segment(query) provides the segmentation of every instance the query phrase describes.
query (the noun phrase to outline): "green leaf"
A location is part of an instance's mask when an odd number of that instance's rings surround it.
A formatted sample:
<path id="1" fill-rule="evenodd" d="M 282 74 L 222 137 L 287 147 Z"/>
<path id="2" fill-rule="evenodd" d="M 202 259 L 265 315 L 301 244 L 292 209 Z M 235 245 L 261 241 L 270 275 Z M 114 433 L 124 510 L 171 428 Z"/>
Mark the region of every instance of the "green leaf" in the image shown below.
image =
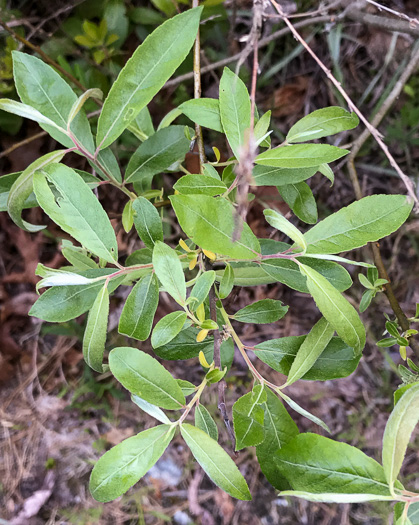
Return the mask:
<path id="1" fill-rule="evenodd" d="M 175 250 L 162 242 L 156 241 L 153 253 L 153 266 L 157 276 L 165 289 L 173 298 L 177 302 L 181 305 L 185 304 L 186 296 L 186 285 L 182 265 Z"/>
<path id="2" fill-rule="evenodd" d="M 395 498 L 391 496 L 380 495 L 364 493 L 354 494 L 347 494 L 328 492 L 330 493 L 316 493 L 300 491 L 285 490 L 287 491 L 282 491 L 280 495 L 284 497 L 290 496 L 300 498 L 309 501 L 314 502 L 337 503 L 360 503 L 374 501 L 391 501 Z"/>
<path id="3" fill-rule="evenodd" d="M 328 426 L 319 418 L 314 415 L 303 408 L 291 398 L 284 394 L 284 392 L 280 390 L 276 391 L 280 397 L 294 410 L 301 415 L 306 418 L 318 425 L 329 433 L 331 432 Z"/>
<path id="4" fill-rule="evenodd" d="M 102 286 L 104 281 L 85 285 L 65 286 L 59 286 L 53 287 L 42 294 L 29 311 L 29 315 L 36 317 L 48 322 L 66 322 L 83 314 L 91 308 Z M 112 269 L 101 269 L 97 270 L 90 270 L 80 273 L 89 278 L 93 278 L 110 274 L 115 271 Z M 108 286 L 109 293 L 112 293 L 121 283 L 124 279 L 124 275 L 111 280 Z"/>
<path id="5" fill-rule="evenodd" d="M 63 240 L 62 249 L 62 254 L 70 263 L 73 266 L 78 270 L 85 270 L 98 268 L 98 265 L 87 255 L 83 249 L 78 247 L 72 246 L 72 242 L 66 240 L 66 244 L 64 244 L 65 240 Z"/>
<path id="6" fill-rule="evenodd" d="M 101 373 L 103 370 L 103 356 L 105 348 L 109 311 L 109 293 L 106 285 L 104 285 L 94 302 L 89 314 L 85 330 L 83 341 L 83 353 L 86 363 L 94 370 Z"/>
<path id="7" fill-rule="evenodd" d="M 207 297 L 214 282 L 215 278 L 215 271 L 211 270 L 203 273 L 199 276 L 195 284 L 190 293 L 190 297 L 195 299 L 189 303 L 190 310 L 194 313 L 198 307 Z"/>
<path id="8" fill-rule="evenodd" d="M 0 212 L 7 211 L 7 203 L 9 196 L 10 190 L 15 182 L 20 176 L 23 172 L 14 172 L 0 177 Z M 26 209 L 38 206 L 35 196 L 32 192 L 25 201 L 23 205 L 23 209 Z"/>
<path id="9" fill-rule="evenodd" d="M 158 425 L 125 440 L 104 454 L 97 462 L 91 474 L 89 487 L 92 495 L 97 501 L 108 502 L 122 495 L 142 477 L 154 465 L 164 452 L 173 437 L 176 427 L 172 425 Z"/>
<path id="10" fill-rule="evenodd" d="M 318 494 L 322 493 L 361 494 L 371 494 L 379 496 L 390 496 L 389 490 L 384 473 L 383 467 L 378 463 L 358 449 L 347 444 L 338 442 L 322 436 L 309 433 L 305 433 L 297 436 L 275 454 L 275 460 L 279 469 L 287 478 L 294 490 Z"/>
<path id="11" fill-rule="evenodd" d="M 122 214 L 122 225 L 126 233 L 130 232 L 134 223 L 134 215 L 132 207 L 132 202 L 134 201 L 129 200 L 124 207 Z"/>
<path id="12" fill-rule="evenodd" d="M 360 123 L 356 113 L 350 113 L 340 107 L 333 106 L 320 109 L 313 112 L 299 120 L 289 131 L 286 138 L 287 142 L 292 143 L 296 143 L 314 140 L 327 136 L 333 135 L 342 131 L 353 129 Z"/>
<path id="13" fill-rule="evenodd" d="M 385 237 L 398 229 L 407 220 L 413 205 L 404 195 L 372 195 L 357 201 L 331 215 L 316 225 L 305 234 L 309 253 L 324 254 L 333 254 L 355 249 Z"/>
<path id="14" fill-rule="evenodd" d="M 318 171 L 327 178 L 331 181 L 331 185 L 335 184 L 334 183 L 334 179 L 335 179 L 333 170 L 330 167 L 327 163 L 323 163 L 325 164 L 321 164 L 318 168 Z"/>
<path id="15" fill-rule="evenodd" d="M 281 196 L 298 218 L 304 222 L 310 224 L 314 224 L 318 221 L 317 206 L 313 194 L 309 186 L 304 182 L 299 182 L 301 183 L 283 185 L 277 188 Z"/>
<path id="16" fill-rule="evenodd" d="M 180 178 L 173 187 L 177 191 L 182 194 L 187 195 L 201 194 L 202 195 L 214 196 L 222 194 L 227 190 L 227 186 L 222 181 L 218 180 L 211 176 L 196 174 L 192 174 L 190 175 L 186 175 Z"/>
<path id="17" fill-rule="evenodd" d="M 312 366 L 301 379 L 308 380 L 318 380 L 323 381 L 345 377 L 351 374 L 356 368 L 360 359 L 360 355 L 355 356 L 352 348 L 347 345 L 338 337 L 332 337 L 331 340 Z M 293 336 L 265 341 L 255 346 L 255 355 L 262 361 L 275 370 L 285 375 L 288 375 L 296 354 L 307 336 Z"/>
<path id="18" fill-rule="evenodd" d="M 230 263 L 234 269 L 235 275 L 234 286 L 253 286 L 277 282 L 276 279 L 267 274 L 257 263 Z M 218 283 L 221 280 L 224 270 L 216 270 L 216 279 Z"/>
<path id="19" fill-rule="evenodd" d="M 171 126 L 159 130 L 142 143 L 131 157 L 128 164 L 125 175 L 125 182 L 130 183 L 140 181 L 151 181 L 153 176 L 164 171 L 177 161 L 182 161 L 189 150 L 190 146 L 190 142 L 186 137 L 184 131 L 184 126 Z"/>
<path id="20" fill-rule="evenodd" d="M 111 372 L 122 385 L 133 394 L 138 396 L 145 400 L 162 408 L 176 410 L 181 408 L 185 403 L 185 399 L 178 384 L 168 371 L 155 359 L 149 355 L 135 348 L 129 347 L 119 347 L 113 349 L 109 355 L 109 364 Z"/>
<path id="21" fill-rule="evenodd" d="M 218 431 L 217 426 L 214 420 L 206 408 L 201 404 L 197 404 L 195 411 L 195 426 L 203 431 L 210 436 L 213 440 L 218 441 Z"/>
<path id="22" fill-rule="evenodd" d="M 227 263 L 220 283 L 219 290 L 219 298 L 224 299 L 229 296 L 233 288 L 234 284 L 234 271 L 231 265 Z"/>
<path id="23" fill-rule="evenodd" d="M 277 451 L 285 445 L 299 433 L 298 428 L 290 416 L 280 400 L 269 388 L 265 387 L 265 391 L 267 395 L 266 401 L 263 405 L 264 413 L 264 432 L 265 438 L 262 443 L 256 446 L 256 451 L 257 457 L 261 470 L 267 479 L 276 489 L 281 490 L 289 488 L 289 484 L 276 467 L 272 459 Z"/>
<path id="24" fill-rule="evenodd" d="M 197 124 L 206 128 L 214 130 L 223 133 L 224 131 L 221 123 L 219 103 L 218 99 L 206 98 L 200 98 L 198 99 L 192 99 L 185 102 L 180 105 L 179 108 L 188 118 Z"/>
<path id="25" fill-rule="evenodd" d="M 168 314 L 159 321 L 154 328 L 151 339 L 151 344 L 154 349 L 165 345 L 177 336 L 182 329 L 187 318 L 187 313 L 180 311 L 176 311 Z"/>
<path id="26" fill-rule="evenodd" d="M 383 464 L 385 475 L 392 492 L 394 489 L 394 484 L 399 474 L 404 459 L 411 435 L 419 420 L 419 385 L 415 385 L 406 391 L 395 406 L 389 418 L 384 432 L 382 452 Z"/>
<path id="27" fill-rule="evenodd" d="M 317 167 L 321 164 L 335 161 L 349 153 L 350 151 L 333 146 L 324 144 L 303 144 L 297 145 L 283 146 L 268 150 L 260 154 L 256 157 L 255 162 L 257 164 L 282 168 L 302 168 Z"/>
<path id="28" fill-rule="evenodd" d="M 283 306 L 282 302 L 278 300 L 268 299 L 264 299 L 248 305 L 237 312 L 231 317 L 235 320 L 240 322 L 247 323 L 264 324 L 273 323 L 284 317 L 288 310 L 288 306 Z"/>
<path id="29" fill-rule="evenodd" d="M 361 353 L 365 345 L 365 329 L 355 309 L 339 292 L 328 280 L 319 273 L 308 266 L 300 264 L 300 270 L 307 278 L 307 286 L 320 311 L 344 341 L 355 350 L 355 353 Z"/>
<path id="30" fill-rule="evenodd" d="M 234 209 L 232 203 L 222 198 L 214 198 L 203 195 L 175 195 L 169 197 L 182 229 L 193 242 L 202 248 L 219 254 L 226 255 L 234 258 L 247 259 L 255 258 L 256 254 L 260 252 L 259 242 L 247 224 L 243 222 L 243 228 L 239 241 L 233 242 L 231 238 L 235 228 Z"/>
<path id="31" fill-rule="evenodd" d="M 88 159 L 90 164 L 104 180 L 113 179 L 120 183 L 122 182 L 122 178 L 118 162 L 115 156 L 110 148 L 106 148 L 98 153 L 97 158 L 99 163 L 94 163 Z"/>
<path id="32" fill-rule="evenodd" d="M 15 181 L 10 189 L 7 204 L 7 209 L 10 216 L 15 223 L 21 228 L 27 231 L 36 232 L 46 227 L 44 226 L 33 225 L 23 220 L 21 216 L 22 211 L 25 207 L 27 201 L 33 191 L 33 176 L 36 171 L 45 167 L 51 163 L 56 163 L 61 161 L 65 153 L 65 149 L 49 153 L 39 158 L 28 166 Z"/>
<path id="33" fill-rule="evenodd" d="M 213 348 L 214 342 L 212 337 L 207 337 L 201 342 L 196 342 L 196 337 L 200 330 L 193 327 L 189 327 L 182 330 L 170 341 L 164 345 L 154 349 L 154 351 L 159 358 L 170 360 L 180 360 L 198 357 L 200 351 L 204 351 L 204 354 L 213 352 Z M 210 357 L 210 362 L 213 360 Z"/>
<path id="34" fill-rule="evenodd" d="M 403 512 L 405 508 L 406 503 L 398 502 L 394 507 L 394 525 L 419 525 L 419 502 L 411 503 L 408 508 L 406 519 L 404 519 Z"/>
<path id="35" fill-rule="evenodd" d="M 150 273 L 136 283 L 128 297 L 123 308 L 120 319 L 118 328 L 118 332 L 138 340 L 143 341 L 147 339 L 150 334 L 155 313 L 158 305 L 159 297 L 159 291 L 158 282 L 156 276 Z"/>
<path id="36" fill-rule="evenodd" d="M 233 418 L 234 430 L 236 438 L 236 450 L 240 450 L 248 446 L 252 446 L 260 444 L 264 439 L 264 410 L 261 405 L 266 401 L 267 395 L 262 385 L 256 385 L 252 391 L 239 398 L 233 405 Z"/>
<path id="37" fill-rule="evenodd" d="M 86 102 L 90 98 L 94 98 L 102 100 L 103 96 L 103 92 L 97 88 L 87 89 L 82 95 L 80 95 L 74 103 L 70 111 L 67 122 L 67 127 L 71 124 Z"/>
<path id="38" fill-rule="evenodd" d="M 117 262 L 118 250 L 115 233 L 108 217 L 98 200 L 80 176 L 73 170 L 62 164 L 52 164 L 34 174 L 34 190 L 39 204 L 55 223 L 81 243 L 85 248 L 106 261 L 112 263 Z M 58 192 L 59 197 L 55 197 L 49 186 L 49 181 Z"/>
<path id="39" fill-rule="evenodd" d="M 134 224 L 139 236 L 146 246 L 153 250 L 156 241 L 163 241 L 163 230 L 161 218 L 157 210 L 153 204 L 144 197 L 138 197 L 132 204 L 134 215 Z"/>
<path id="40" fill-rule="evenodd" d="M 268 131 L 270 123 L 271 117 L 271 110 L 265 112 L 256 123 L 254 127 L 254 139 L 257 144 L 265 136 Z M 263 147 L 269 147 L 270 143 L 270 139 L 264 139 L 260 145 Z M 269 141 L 266 143 L 267 140 Z"/>
<path id="41" fill-rule="evenodd" d="M 223 490 L 233 497 L 242 500 L 250 500 L 251 496 L 246 482 L 242 475 L 228 454 L 219 446 L 217 442 L 210 437 L 203 431 L 189 424 L 183 424 L 181 427 L 181 434 L 196 460 L 214 483 Z"/>
<path id="42" fill-rule="evenodd" d="M 13 69 L 16 88 L 22 102 L 34 108 L 61 128 L 66 130 L 69 115 L 78 97 L 67 83 L 53 68 L 34 56 L 17 51 L 13 51 Z M 72 132 L 79 143 L 91 153 L 94 153 L 94 143 L 89 123 L 84 110 L 81 110 L 74 119 L 71 126 Z M 48 125 L 41 124 L 41 127 L 59 142 L 67 147 L 74 146 L 72 140 L 65 134 Z"/>
<path id="43" fill-rule="evenodd" d="M 394 405 L 396 405 L 402 396 L 406 391 L 414 386 L 415 386 L 419 385 L 419 382 L 415 382 L 413 383 L 403 384 L 399 386 L 397 390 L 395 391 L 393 395 L 394 399 Z"/>
<path id="44" fill-rule="evenodd" d="M 198 30 L 202 8 L 195 8 L 175 16 L 161 25 L 139 46 L 120 73 L 112 87 L 105 101 L 98 123 L 97 143 L 100 149 L 110 145 L 136 117 L 143 107 L 147 105 L 184 60 L 192 47 Z"/>
<path id="45" fill-rule="evenodd" d="M 31 106 L 9 99 L 0 99 L 0 110 L 32 120 L 38 123 L 39 125 L 47 130 L 53 130 L 49 133 L 53 136 L 57 134 L 60 138 L 62 135 L 67 137 L 64 141 L 68 144 L 71 139 L 67 136 L 67 130 L 59 126 L 53 121 L 39 112 Z"/>
<path id="46" fill-rule="evenodd" d="M 223 74 L 220 81 L 219 92 L 219 101 L 221 121 L 223 129 L 229 144 L 236 158 L 239 159 L 240 155 L 240 150 L 244 145 L 246 138 L 245 134 L 250 128 L 251 107 L 249 95 L 246 87 L 242 80 L 228 68 L 224 68 Z"/>
<path id="47" fill-rule="evenodd" d="M 208 163 L 202 165 L 202 174 L 213 178 L 217 180 L 221 180 L 220 176 L 217 170 L 212 164 Z"/>
<path id="48" fill-rule="evenodd" d="M 145 141 L 152 135 L 155 133 L 154 127 L 149 110 L 146 105 L 139 113 L 135 119 L 130 125 L 128 129 L 134 133 L 141 141 Z"/>
<path id="49" fill-rule="evenodd" d="M 260 265 L 263 270 L 277 281 L 282 283 L 291 288 L 304 293 L 309 293 L 305 276 L 301 274 L 297 264 L 290 260 L 282 259 L 264 259 Z M 298 260 L 302 263 L 309 266 L 317 271 L 322 275 L 339 291 L 343 291 L 349 288 L 352 284 L 352 280 L 348 272 L 340 265 L 330 261 L 312 259 L 301 256 Z"/>
<path id="50" fill-rule="evenodd" d="M 170 424 L 171 422 L 164 412 L 158 407 L 148 402 L 136 395 L 131 395 L 131 399 L 137 406 L 148 414 L 164 424 Z"/>
<path id="51" fill-rule="evenodd" d="M 265 209 L 263 213 L 264 213 L 265 218 L 269 224 L 278 230 L 282 232 L 294 241 L 301 249 L 304 254 L 308 246 L 307 245 L 304 236 L 295 226 L 282 215 L 274 210 L 270 209 Z"/>
<path id="52" fill-rule="evenodd" d="M 256 165 L 253 170 L 253 184 L 257 186 L 280 186 L 290 184 L 295 184 L 306 180 L 316 174 L 318 170 L 317 166 L 306 168 L 281 168 L 269 166 Z"/>
<path id="53" fill-rule="evenodd" d="M 294 360 L 288 373 L 288 378 L 284 386 L 288 386 L 304 376 L 312 367 L 329 343 L 334 333 L 334 329 L 325 318 L 321 318 L 313 327 L 298 350 Z"/>

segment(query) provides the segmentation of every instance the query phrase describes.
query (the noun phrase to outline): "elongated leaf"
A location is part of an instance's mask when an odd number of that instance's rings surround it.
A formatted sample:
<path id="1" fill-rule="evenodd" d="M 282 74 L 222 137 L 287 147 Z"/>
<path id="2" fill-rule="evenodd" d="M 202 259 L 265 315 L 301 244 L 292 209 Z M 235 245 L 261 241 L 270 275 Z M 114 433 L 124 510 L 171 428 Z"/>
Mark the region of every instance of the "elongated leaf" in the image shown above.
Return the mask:
<path id="1" fill-rule="evenodd" d="M 267 397 L 266 401 L 263 405 L 264 413 L 264 432 L 265 438 L 256 448 L 257 458 L 263 473 L 270 483 L 278 490 L 283 490 L 290 487 L 289 483 L 280 473 L 272 459 L 277 451 L 295 437 L 299 432 L 297 427 L 280 400 L 269 388 L 265 387 Z"/>
<path id="2" fill-rule="evenodd" d="M 306 180 L 314 175 L 318 170 L 317 166 L 306 168 L 281 168 L 269 166 L 256 165 L 253 170 L 253 184 L 257 186 L 280 186 L 290 184 L 295 184 Z"/>
<path id="3" fill-rule="evenodd" d="M 158 305 L 159 295 L 158 281 L 154 274 L 148 274 L 136 283 L 126 301 L 123 309 L 121 315 L 118 328 L 119 333 L 123 334 L 141 341 L 146 340 L 150 334 L 155 313 Z"/>
<path id="4" fill-rule="evenodd" d="M 169 126 L 158 131 L 152 135 L 139 146 L 135 153 L 131 157 L 126 170 L 125 179 L 128 183 L 144 180 L 151 181 L 153 176 L 164 171 L 177 161 L 182 161 L 189 150 L 190 145 L 190 141 L 186 138 L 183 126 Z"/>
<path id="5" fill-rule="evenodd" d="M 240 155 L 240 148 L 244 145 L 246 137 L 246 132 L 250 127 L 251 107 L 249 95 L 246 87 L 242 80 L 228 68 L 224 68 L 223 74 L 220 81 L 219 94 L 219 99 L 221 122 L 229 144 L 236 158 L 239 159 Z"/>
<path id="6" fill-rule="evenodd" d="M 277 280 L 264 271 L 257 263 L 231 263 L 234 269 L 234 285 L 246 287 L 272 283 L 277 282 Z M 216 270 L 216 281 L 220 283 L 224 270 Z"/>
<path id="7" fill-rule="evenodd" d="M 260 265 L 263 270 L 277 281 L 282 283 L 291 288 L 304 293 L 309 293 L 306 277 L 301 274 L 297 264 L 292 261 L 283 259 L 264 259 Z M 322 275 L 339 291 L 344 291 L 352 285 L 352 280 L 348 272 L 341 266 L 331 261 L 318 260 L 300 257 L 299 261 L 309 266 L 317 271 Z"/>
<path id="8" fill-rule="evenodd" d="M 170 424 L 171 422 L 164 412 L 158 407 L 148 402 L 136 395 L 132 395 L 131 400 L 140 408 L 151 416 L 159 421 L 164 424 Z"/>
<path id="9" fill-rule="evenodd" d="M 10 190 L 14 183 L 20 176 L 23 172 L 14 172 L 0 177 L 0 212 L 7 211 L 7 203 L 9 196 Z M 23 209 L 26 209 L 38 206 L 35 196 L 32 192 L 23 204 Z"/>
<path id="10" fill-rule="evenodd" d="M 201 126 L 223 133 L 223 128 L 221 123 L 219 103 L 218 99 L 206 98 L 200 98 L 198 99 L 192 99 L 185 102 L 180 105 L 179 108 L 189 119 Z"/>
<path id="11" fill-rule="evenodd" d="M 122 182 L 122 178 L 120 169 L 117 160 L 115 156 L 110 148 L 106 148 L 98 153 L 97 158 L 98 162 L 94 163 L 88 159 L 90 164 L 93 169 L 97 170 L 99 176 L 106 180 L 113 179 L 120 183 Z"/>
<path id="12" fill-rule="evenodd" d="M 390 501 L 394 500 L 393 496 L 380 495 L 365 493 L 346 494 L 329 492 L 330 493 L 317 493 L 287 490 L 280 493 L 282 497 L 290 496 L 300 498 L 309 501 L 314 502 L 337 503 L 360 503 L 374 501 Z"/>
<path id="13" fill-rule="evenodd" d="M 267 133 L 270 125 L 271 115 L 271 110 L 265 112 L 261 117 L 256 123 L 254 127 L 254 139 L 257 144 L 262 139 L 261 147 L 270 147 L 270 138 L 262 140 Z"/>
<path id="14" fill-rule="evenodd" d="M 132 393 L 157 406 L 168 409 L 180 409 L 185 403 L 185 399 L 176 381 L 171 375 L 158 361 L 147 354 L 141 351 L 131 347 L 119 347 L 112 350 L 109 355 L 109 365 L 112 373 L 123 386 Z"/>
<path id="15" fill-rule="evenodd" d="M 303 274 L 307 276 L 307 286 L 319 309 L 323 315 L 336 331 L 339 336 L 350 346 L 354 349 L 356 353 L 361 353 L 365 345 L 366 336 L 364 327 L 354 307 L 331 285 L 329 281 L 316 271 L 308 266 L 301 264 L 300 269 Z"/>
<path id="16" fill-rule="evenodd" d="M 303 168 L 316 167 L 324 163 L 329 163 L 338 159 L 348 154 L 348 150 L 342 149 L 334 146 L 323 144 L 297 144 L 299 145 L 283 146 L 268 150 L 260 154 L 256 157 L 255 162 L 257 164 L 282 168 Z"/>
<path id="17" fill-rule="evenodd" d="M 415 385 L 404 393 L 394 408 L 390 416 L 386 426 L 383 438 L 382 458 L 386 478 L 392 490 L 400 471 L 411 435 L 419 420 L 419 385 Z"/>
<path id="18" fill-rule="evenodd" d="M 282 197 L 297 217 L 301 220 L 309 224 L 315 224 L 318 218 L 316 201 L 310 188 L 305 182 L 299 182 L 299 183 L 284 185 L 277 188 Z"/>
<path id="19" fill-rule="evenodd" d="M 233 242 L 231 238 L 235 228 L 234 213 L 234 206 L 224 198 L 214 198 L 203 195 L 173 195 L 170 199 L 182 229 L 193 242 L 202 248 L 220 254 L 227 255 L 231 257 L 245 259 L 255 258 L 256 254 L 261 250 L 257 239 L 247 224 L 243 222 L 243 228 L 239 241 Z"/>
<path id="20" fill-rule="evenodd" d="M 372 494 L 380 496 L 390 496 L 389 490 L 384 473 L 383 467 L 378 463 L 358 449 L 347 444 L 338 442 L 322 436 L 309 433 L 305 433 L 297 436 L 276 453 L 275 460 L 279 469 L 287 478 L 294 490 L 317 493 L 366 494 Z"/>
<path id="21" fill-rule="evenodd" d="M 301 249 L 303 253 L 307 250 L 307 245 L 303 234 L 289 221 L 282 215 L 274 210 L 270 209 L 265 209 L 263 212 L 268 223 L 275 228 L 284 233 L 294 241 Z"/>
<path id="22" fill-rule="evenodd" d="M 22 102 L 34 108 L 66 131 L 68 119 L 74 103 L 77 101 L 77 96 L 66 82 L 53 68 L 34 56 L 17 51 L 13 51 L 13 69 L 16 88 Z M 71 129 L 78 142 L 91 153 L 95 152 L 91 130 L 85 113 L 82 108 L 72 122 Z M 40 126 L 63 145 L 70 147 L 74 145 L 71 139 L 65 134 L 46 124 Z"/>
<path id="23" fill-rule="evenodd" d="M 322 317 L 314 326 L 303 342 L 298 351 L 292 364 L 288 374 L 288 378 L 286 384 L 288 386 L 304 376 L 311 368 L 328 345 L 334 333 L 334 328 Z"/>
<path id="24" fill-rule="evenodd" d="M 213 440 L 218 441 L 218 432 L 217 425 L 208 411 L 202 404 L 196 405 L 195 414 L 195 426 L 203 431 L 210 436 Z"/>
<path id="25" fill-rule="evenodd" d="M 89 313 L 83 340 L 83 353 L 86 363 L 93 369 L 98 372 L 103 372 L 103 356 L 105 348 L 109 311 L 109 294 L 106 284 L 99 293 Z"/>
<path id="26" fill-rule="evenodd" d="M 154 351 L 159 358 L 170 360 L 180 360 L 198 357 L 200 351 L 203 351 L 204 353 L 213 351 L 214 342 L 212 337 L 208 337 L 201 342 L 197 342 L 196 339 L 199 329 L 193 327 L 189 327 L 179 332 L 179 334 L 167 344 L 154 349 Z"/>
<path id="27" fill-rule="evenodd" d="M 134 215 L 134 225 L 141 239 L 148 248 L 153 249 L 156 242 L 159 241 L 163 241 L 163 230 L 160 216 L 157 210 L 150 201 L 143 197 L 138 197 L 132 204 Z"/>
<path id="28" fill-rule="evenodd" d="M 234 320 L 245 323 L 267 324 L 275 322 L 284 317 L 288 310 L 288 306 L 283 306 L 280 300 L 264 299 L 248 305 L 237 312 L 232 317 Z"/>
<path id="29" fill-rule="evenodd" d="M 215 271 L 211 270 L 207 271 L 200 275 L 191 291 L 190 297 L 196 299 L 189 303 L 190 311 L 195 311 L 198 306 L 206 299 L 213 284 L 215 279 Z"/>
<path id="30" fill-rule="evenodd" d="M 248 446 L 252 446 L 260 444 L 264 439 L 264 410 L 261 405 L 266 401 L 267 397 L 265 390 L 262 385 L 256 385 L 252 391 L 239 398 L 233 405 L 233 421 L 236 440 L 236 450 L 240 450 Z"/>
<path id="31" fill-rule="evenodd" d="M 319 418 L 302 407 L 292 399 L 288 396 L 284 394 L 280 389 L 278 394 L 291 408 L 304 417 L 308 419 L 325 430 L 329 433 L 331 433 L 329 427 Z"/>
<path id="32" fill-rule="evenodd" d="M 161 25 L 139 46 L 120 73 L 105 101 L 98 123 L 97 145 L 102 149 L 111 144 L 136 117 L 142 108 L 146 106 L 185 59 L 193 44 L 198 30 L 202 8 L 195 8 L 175 16 Z"/>
<path id="33" fill-rule="evenodd" d="M 222 299 L 226 298 L 231 292 L 233 288 L 234 284 L 234 271 L 231 265 L 227 264 L 222 277 L 219 288 L 219 297 Z"/>
<path id="34" fill-rule="evenodd" d="M 88 256 L 86 251 L 82 248 L 78 247 L 72 245 L 71 241 L 63 240 L 61 250 L 62 254 L 70 263 L 73 266 L 77 269 L 83 271 L 83 270 L 94 269 L 98 268 L 98 265 Z"/>
<path id="35" fill-rule="evenodd" d="M 34 174 L 34 189 L 39 204 L 55 223 L 81 243 L 85 248 L 108 262 L 113 263 L 117 260 L 118 252 L 116 237 L 108 216 L 97 199 L 79 175 L 70 168 L 61 164 L 53 164 Z M 51 182 L 59 193 L 60 197 L 56 198 L 48 185 L 47 181 Z"/>
<path id="36" fill-rule="evenodd" d="M 334 254 L 354 249 L 363 246 L 369 242 L 374 242 L 394 232 L 405 222 L 409 215 L 413 205 L 404 195 L 372 195 L 364 198 L 351 204 L 326 218 L 311 229 L 305 235 L 309 253 L 324 254 Z"/>
<path id="37" fill-rule="evenodd" d="M 193 174 L 191 175 L 186 175 L 180 178 L 173 187 L 176 190 L 180 193 L 186 195 L 190 195 L 197 194 L 213 196 L 219 195 L 223 193 L 227 190 L 227 186 L 221 181 L 217 180 L 213 177 L 206 175 Z"/>
<path id="38" fill-rule="evenodd" d="M 182 265 L 175 251 L 163 242 L 157 241 L 153 251 L 153 266 L 157 276 L 167 292 L 172 296 L 174 300 L 180 304 L 184 304 L 186 299 L 186 285 Z"/>
<path id="39" fill-rule="evenodd" d="M 99 292 L 103 285 L 103 280 L 92 284 L 76 286 L 63 286 L 53 287 L 42 294 L 29 311 L 29 315 L 39 318 L 48 322 L 65 322 L 80 316 L 91 308 Z M 92 269 L 81 273 L 81 275 L 91 278 L 108 275 L 115 271 L 112 269 L 100 269 L 96 270 Z M 125 276 L 121 276 L 110 280 L 108 287 L 109 293 L 112 293 L 123 280 Z"/>
<path id="40" fill-rule="evenodd" d="M 157 461 L 164 452 L 173 437 L 175 430 L 175 426 L 166 424 L 153 427 L 125 440 L 104 454 L 95 465 L 91 475 L 89 487 L 92 495 L 97 501 L 106 502 L 113 500 L 125 493 L 131 486 L 138 482 Z"/>
<path id="41" fill-rule="evenodd" d="M 288 132 L 286 139 L 289 143 L 295 143 L 309 141 L 336 134 L 342 131 L 355 128 L 360 123 L 356 113 L 350 113 L 342 108 L 333 106 L 320 109 L 313 112 L 299 120 Z"/>
<path id="42" fill-rule="evenodd" d="M 32 120 L 40 124 L 44 128 L 56 130 L 55 134 L 66 136 L 67 130 L 59 126 L 53 121 L 29 105 L 25 104 L 9 99 L 0 99 L 0 110 Z M 72 140 L 68 137 L 64 140 L 68 143 Z"/>
<path id="43" fill-rule="evenodd" d="M 301 379 L 308 380 L 320 380 L 322 381 L 346 377 L 352 373 L 356 368 L 360 359 L 360 355 L 355 356 L 353 349 L 347 345 L 339 337 L 332 337 L 331 340 L 312 366 Z M 292 336 L 265 341 L 255 346 L 255 354 L 262 361 L 275 370 L 283 374 L 288 375 L 299 349 L 307 336 Z"/>
<path id="44" fill-rule="evenodd" d="M 233 497 L 242 500 L 250 500 L 251 496 L 247 484 L 245 480 L 229 455 L 209 436 L 203 431 L 189 424 L 183 424 L 181 427 L 182 436 L 197 461 L 213 482 L 223 490 Z"/>
<path id="45" fill-rule="evenodd" d="M 71 124 L 86 102 L 90 98 L 94 98 L 102 100 L 103 96 L 103 92 L 97 88 L 87 89 L 82 95 L 81 94 L 73 105 L 70 111 L 68 118 L 67 125 Z"/>
<path id="46" fill-rule="evenodd" d="M 179 334 L 183 327 L 187 318 L 186 312 L 180 311 L 175 311 L 167 315 L 160 320 L 154 328 L 151 339 L 151 344 L 154 349 L 158 348 L 167 344 Z"/>
<path id="47" fill-rule="evenodd" d="M 33 176 L 36 170 L 42 169 L 51 163 L 60 162 L 65 153 L 64 149 L 46 154 L 35 161 L 26 168 L 15 181 L 10 189 L 7 202 L 7 209 L 10 216 L 15 223 L 21 228 L 27 231 L 35 232 L 45 228 L 45 226 L 33 225 L 22 219 L 21 215 L 27 201 L 27 200 L 33 191 Z"/>

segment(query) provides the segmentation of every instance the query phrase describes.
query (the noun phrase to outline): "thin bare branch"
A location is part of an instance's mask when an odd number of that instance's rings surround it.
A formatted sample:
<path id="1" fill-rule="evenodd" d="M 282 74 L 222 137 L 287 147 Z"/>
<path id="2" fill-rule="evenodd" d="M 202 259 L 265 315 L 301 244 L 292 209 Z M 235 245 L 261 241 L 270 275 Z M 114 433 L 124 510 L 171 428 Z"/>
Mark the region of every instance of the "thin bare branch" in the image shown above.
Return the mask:
<path id="1" fill-rule="evenodd" d="M 294 36 L 308 52 L 320 67 L 348 104 L 350 110 L 355 112 L 374 138 L 381 148 L 391 164 L 403 182 L 408 192 L 414 203 L 416 212 L 419 212 L 419 201 L 415 191 L 413 183 L 410 179 L 401 169 L 390 152 L 387 146 L 383 141 L 379 132 L 366 118 L 357 107 L 338 81 L 301 36 L 290 21 L 286 16 L 281 7 L 275 0 L 271 1 L 278 13 L 284 21 Z"/>

